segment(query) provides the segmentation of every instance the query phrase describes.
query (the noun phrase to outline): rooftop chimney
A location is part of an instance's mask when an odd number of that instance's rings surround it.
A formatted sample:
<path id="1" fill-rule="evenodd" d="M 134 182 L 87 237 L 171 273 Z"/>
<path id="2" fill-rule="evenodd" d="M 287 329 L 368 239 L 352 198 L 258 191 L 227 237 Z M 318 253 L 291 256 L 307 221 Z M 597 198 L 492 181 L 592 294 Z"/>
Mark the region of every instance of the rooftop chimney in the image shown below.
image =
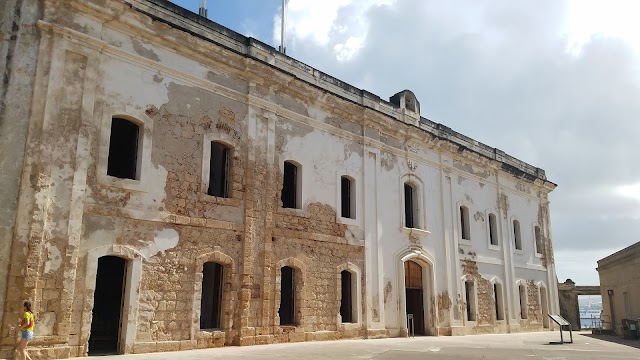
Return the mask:
<path id="1" fill-rule="evenodd" d="M 206 18 L 209 16 L 207 16 L 208 12 L 206 8 L 206 0 L 202 0 L 201 3 L 201 5 L 199 9 L 199 15 Z"/>

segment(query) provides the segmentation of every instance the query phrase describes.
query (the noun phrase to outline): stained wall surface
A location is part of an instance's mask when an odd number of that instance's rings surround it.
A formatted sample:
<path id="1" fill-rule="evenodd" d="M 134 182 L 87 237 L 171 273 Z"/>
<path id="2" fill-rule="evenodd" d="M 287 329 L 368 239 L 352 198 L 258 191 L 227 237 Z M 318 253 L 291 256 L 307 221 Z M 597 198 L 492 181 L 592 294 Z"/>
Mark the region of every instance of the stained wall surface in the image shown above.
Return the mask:
<path id="1" fill-rule="evenodd" d="M 56 358 L 86 355 L 90 348 L 98 258 L 115 255 L 126 260 L 118 352 L 133 353 L 344 338 L 406 336 L 408 293 L 428 335 L 459 335 L 494 332 L 536 331 L 549 327 L 545 313 L 559 311 L 552 247 L 548 195 L 555 187 L 543 171 L 420 116 L 420 107 L 411 91 L 400 92 L 388 102 L 276 52 L 273 48 L 238 34 L 163 0 L 77 0 L 61 1 L 47 0 L 35 29 L 40 40 L 28 45 L 38 51 L 30 56 L 38 66 L 29 81 L 34 98 L 24 97 L 29 129 L 20 174 L 19 207 L 8 208 L 16 223 L 11 236 L 10 266 L 6 272 L 7 289 L 19 289 L 5 297 L 1 355 L 8 354 L 14 342 L 9 326 L 25 298 L 33 300 L 39 325 L 32 346 L 41 357 Z M 107 175 L 113 118 L 130 120 L 139 127 L 136 179 L 122 179 Z M 223 265 L 221 323 L 218 329 L 200 329 L 203 264 L 208 261 Z M 230 148 L 227 198 L 207 195 L 212 140 Z M 286 266 L 294 268 L 294 324 L 281 327 L 279 310 L 284 293 L 280 270 Z M 297 165 L 297 209 L 282 208 L 284 161 Z M 341 271 L 351 273 L 353 320 L 346 324 L 341 316 Z M 409 293 L 405 288 L 404 263 L 415 261 L 422 270 L 422 286 Z M 341 177 L 351 179 L 352 217 L 342 217 Z M 414 227 L 405 222 L 405 183 L 413 188 Z M 462 237 L 460 206 L 468 210 L 468 236 Z M 495 218 L 496 245 L 489 243 L 489 215 Z M 514 220 L 518 220 L 520 249 L 515 248 Z M 468 296 L 464 282 L 472 283 Z M 537 247 L 535 227 L 540 229 Z M 496 300 L 495 284 L 501 289 Z"/>
<path id="2" fill-rule="evenodd" d="M 623 335 L 623 319 L 628 319 L 638 321 L 640 316 L 640 275 L 637 270 L 640 265 L 640 243 L 636 243 L 624 249 L 598 261 L 598 265 L 597 270 L 599 274 L 602 300 L 602 317 L 605 323 L 605 328 L 612 330 L 619 335 Z"/>

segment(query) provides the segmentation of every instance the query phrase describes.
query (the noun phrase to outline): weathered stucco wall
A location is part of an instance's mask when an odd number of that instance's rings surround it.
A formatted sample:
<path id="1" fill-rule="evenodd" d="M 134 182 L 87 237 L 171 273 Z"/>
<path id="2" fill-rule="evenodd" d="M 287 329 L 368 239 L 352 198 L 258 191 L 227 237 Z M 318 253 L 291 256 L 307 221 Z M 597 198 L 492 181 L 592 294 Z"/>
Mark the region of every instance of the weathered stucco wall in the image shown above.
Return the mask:
<path id="1" fill-rule="evenodd" d="M 602 308 L 603 312 L 602 316 L 605 328 L 613 330 L 617 335 L 623 335 L 623 328 L 622 319 L 639 320 L 640 318 L 640 275 L 638 269 L 640 265 L 640 243 L 636 243 L 605 258 L 598 261 L 598 270 L 600 281 L 600 287 L 602 299 Z"/>
<path id="2" fill-rule="evenodd" d="M 37 68 L 36 98 L 30 117 L 20 208 L 15 216 L 21 221 L 11 251 L 10 288 L 23 289 L 24 294 L 7 298 L 5 314 L 12 320 L 23 296 L 34 300 L 39 326 L 32 347 L 43 357 L 85 356 L 91 331 L 98 258 L 112 254 L 127 260 L 120 352 L 132 353 L 354 337 L 402 336 L 407 333 L 404 263 L 412 260 L 421 266 L 425 334 L 444 335 L 543 330 L 540 300 L 544 290 L 550 311 L 558 312 L 547 195 L 556 186 L 545 179 L 543 171 L 429 121 L 405 106 L 410 92 L 403 92 L 399 104 L 392 104 L 300 64 L 250 40 L 163 1 L 50 1 L 37 28 L 43 36 Z M 139 177 L 134 180 L 107 176 L 112 118 L 123 117 L 140 125 Z M 222 319 L 219 331 L 200 330 L 199 323 L 204 263 L 213 260 L 223 266 Z M 228 198 L 207 196 L 210 141 L 220 141 L 231 148 Z M 279 326 L 283 265 L 295 269 L 295 326 Z M 282 208 L 281 196 L 285 160 L 297 164 L 300 175 L 299 209 Z M 341 271 L 352 273 L 354 322 L 343 323 L 340 316 Z M 353 179 L 355 218 L 341 217 L 341 175 Z M 404 182 L 416 188 L 415 229 L 404 226 Z M 475 281 L 477 321 L 465 321 L 464 279 Z M 527 320 L 519 319 L 517 283 L 527 283 Z M 495 319 L 494 283 L 502 284 L 505 320 Z M 470 240 L 462 239 L 459 206 L 466 206 L 470 213 Z M 497 215 L 499 245 L 488 243 L 488 214 Z M 513 219 L 520 221 L 523 250 L 514 250 Z M 2 329 L 2 351 L 8 352 L 13 343 L 6 319 Z M 533 226 L 541 227 L 544 251 L 536 255 Z"/>
<path id="3" fill-rule="evenodd" d="M 29 122 L 30 106 L 34 88 L 34 80 L 39 44 L 40 35 L 35 27 L 36 21 L 41 17 L 42 5 L 40 1 L 7 0 L 0 4 L 1 19 L 0 24 L 0 84 L 0 186 L 2 190 L 0 194 L 0 324 L 3 318 L 11 249 L 16 221 L 20 183 L 22 176 L 25 146 Z M 7 329 L 2 329 L 0 333 L 4 333 Z"/>

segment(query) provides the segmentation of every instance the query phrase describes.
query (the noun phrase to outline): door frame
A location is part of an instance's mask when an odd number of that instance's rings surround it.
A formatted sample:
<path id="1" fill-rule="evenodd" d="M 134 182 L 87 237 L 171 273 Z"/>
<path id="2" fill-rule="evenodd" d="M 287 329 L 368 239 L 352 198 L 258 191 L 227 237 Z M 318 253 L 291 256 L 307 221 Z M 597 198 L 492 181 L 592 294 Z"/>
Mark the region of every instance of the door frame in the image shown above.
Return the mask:
<path id="1" fill-rule="evenodd" d="M 137 324 L 138 298 L 142 267 L 142 255 L 136 250 L 127 246 L 119 245 L 109 245 L 95 248 L 89 251 L 87 255 L 87 262 L 85 278 L 85 283 L 86 291 L 90 292 L 91 296 L 86 296 L 84 310 L 82 316 L 83 322 L 80 341 L 84 346 L 84 351 L 85 357 L 88 352 L 88 342 L 90 334 L 92 321 L 92 311 L 94 304 L 94 298 L 93 294 L 96 287 L 98 259 L 104 256 L 115 256 L 125 259 L 125 277 L 123 280 L 124 291 L 122 301 L 122 308 L 118 341 L 118 354 L 128 354 L 133 353 Z"/>
<path id="2" fill-rule="evenodd" d="M 435 261 L 431 255 L 427 253 L 422 249 L 410 248 L 399 254 L 396 258 L 396 262 L 398 306 L 398 327 L 401 331 L 401 334 L 407 334 L 408 330 L 407 326 L 406 305 L 406 292 L 404 268 L 404 263 L 410 260 L 415 262 L 422 267 L 423 295 L 423 319 L 425 335 L 436 335 L 436 327 L 439 322 L 437 311 L 433 312 L 434 314 L 433 321 L 430 321 L 430 315 L 432 311 L 431 297 L 435 295 L 436 282 L 435 273 Z"/>

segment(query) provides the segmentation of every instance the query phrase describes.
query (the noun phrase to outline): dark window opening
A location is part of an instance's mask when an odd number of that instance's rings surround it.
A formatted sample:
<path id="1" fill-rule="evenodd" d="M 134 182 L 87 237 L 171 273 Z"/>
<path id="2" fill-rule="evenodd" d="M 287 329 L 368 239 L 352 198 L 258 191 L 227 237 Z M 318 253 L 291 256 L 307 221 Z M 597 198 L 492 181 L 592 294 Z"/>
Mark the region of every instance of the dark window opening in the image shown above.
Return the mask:
<path id="1" fill-rule="evenodd" d="M 414 200 L 415 194 L 415 190 L 410 184 L 406 183 L 404 184 L 405 206 L 405 227 L 410 228 L 415 228 L 416 223 L 415 220 L 415 205 Z"/>
<path id="2" fill-rule="evenodd" d="M 471 240 L 470 232 L 469 211 L 467 207 L 461 205 L 460 210 L 460 217 L 461 229 L 462 239 L 467 240 Z"/>
<path id="3" fill-rule="evenodd" d="M 536 252 L 537 254 L 541 254 L 542 252 L 542 238 L 540 228 L 539 226 L 535 226 L 534 230 L 535 234 L 535 240 Z"/>
<path id="4" fill-rule="evenodd" d="M 475 309 L 474 284 L 472 281 L 465 281 L 465 293 L 466 307 L 467 321 L 476 321 L 474 307 Z"/>
<path id="5" fill-rule="evenodd" d="M 519 221 L 514 219 L 513 223 L 514 237 L 515 244 L 515 248 L 518 250 L 522 250 L 521 234 Z"/>
<path id="6" fill-rule="evenodd" d="M 222 294 L 223 276 L 223 265 L 213 262 L 208 262 L 203 265 L 202 291 L 201 304 L 200 327 L 202 329 L 220 329 L 221 327 Z"/>
<path id="7" fill-rule="evenodd" d="M 341 217 L 355 219 L 355 205 L 354 201 L 355 199 L 353 181 L 346 176 L 342 176 L 341 179 Z"/>
<path id="8" fill-rule="evenodd" d="M 496 320 L 504 320 L 504 310 L 503 305 L 502 290 L 502 286 L 497 283 L 493 285 L 494 289 L 495 308 L 496 314 Z"/>
<path id="9" fill-rule="evenodd" d="M 526 289 L 524 285 L 520 285 L 519 288 L 519 297 L 520 311 L 521 319 L 527 319 L 528 317 L 527 310 L 527 306 L 526 295 L 527 297 Z"/>
<path id="10" fill-rule="evenodd" d="M 286 266 L 281 269 L 281 298 L 279 311 L 280 325 L 295 325 L 295 320 L 294 316 L 295 312 L 295 272 L 293 268 Z"/>
<path id="11" fill-rule="evenodd" d="M 138 158 L 139 136 L 139 126 L 132 122 L 124 119 L 116 118 L 112 119 L 107 172 L 109 176 L 126 179 L 138 179 Z"/>
<path id="12" fill-rule="evenodd" d="M 496 217 L 494 214 L 489 214 L 489 226 L 490 244 L 493 245 L 497 246 L 498 244 L 497 228 Z"/>
<path id="13" fill-rule="evenodd" d="M 211 142 L 210 173 L 209 180 L 208 195 L 225 198 L 229 197 L 229 185 L 230 169 L 230 148 L 221 143 L 215 142 Z"/>
<path id="14" fill-rule="evenodd" d="M 341 272 L 341 300 L 340 313 L 343 323 L 350 323 L 354 322 L 353 316 L 352 281 L 352 275 L 349 271 L 345 270 Z"/>
<path id="15" fill-rule="evenodd" d="M 283 208 L 299 208 L 298 205 L 299 198 L 298 189 L 298 170 L 297 166 L 290 162 L 285 161 L 284 166 L 283 186 L 282 190 L 281 199 Z"/>
<path id="16" fill-rule="evenodd" d="M 121 319 L 123 304 L 123 291 L 125 286 L 126 260 L 115 256 L 103 256 L 98 259 L 98 265 L 96 277 L 96 285 L 94 293 L 94 304 L 92 313 L 91 332 L 89 340 L 89 355 L 94 355 L 115 354 L 119 353 L 119 342 L 121 327 Z"/>

